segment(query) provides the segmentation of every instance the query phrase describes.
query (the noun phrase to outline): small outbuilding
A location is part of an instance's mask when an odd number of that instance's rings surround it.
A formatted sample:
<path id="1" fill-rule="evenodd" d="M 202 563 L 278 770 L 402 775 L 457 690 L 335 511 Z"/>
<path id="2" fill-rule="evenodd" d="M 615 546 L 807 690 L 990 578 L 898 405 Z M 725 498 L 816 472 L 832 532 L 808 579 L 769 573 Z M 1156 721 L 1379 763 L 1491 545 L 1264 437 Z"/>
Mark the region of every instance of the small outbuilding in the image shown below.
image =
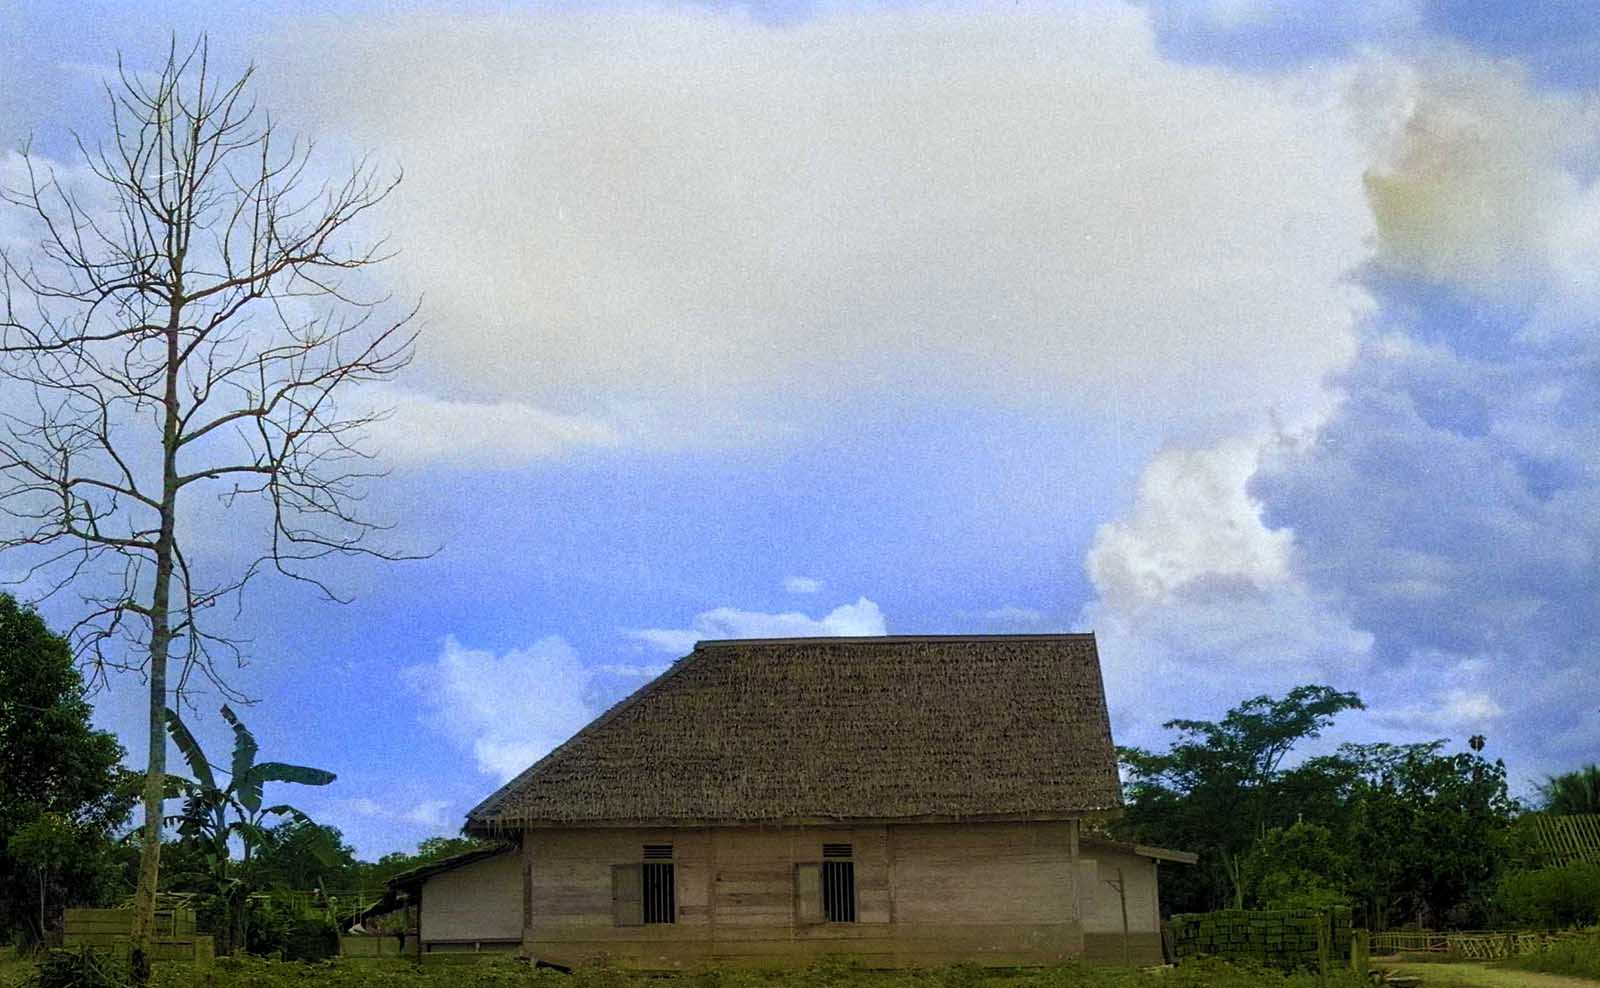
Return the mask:
<path id="1" fill-rule="evenodd" d="M 406 876 L 419 904 L 420 949 L 424 954 L 514 947 L 532 959 L 566 965 L 602 960 L 628 967 L 663 969 L 732 963 L 805 963 L 829 955 L 889 966 L 963 962 L 1003 965 L 1052 963 L 1072 958 L 1154 964 L 1161 960 L 1157 862 L 1193 862 L 1193 855 L 1104 840 L 1094 831 L 1121 812 L 1120 784 L 1093 635 L 777 639 L 705 642 L 470 811 L 466 830 L 516 848 Z"/>

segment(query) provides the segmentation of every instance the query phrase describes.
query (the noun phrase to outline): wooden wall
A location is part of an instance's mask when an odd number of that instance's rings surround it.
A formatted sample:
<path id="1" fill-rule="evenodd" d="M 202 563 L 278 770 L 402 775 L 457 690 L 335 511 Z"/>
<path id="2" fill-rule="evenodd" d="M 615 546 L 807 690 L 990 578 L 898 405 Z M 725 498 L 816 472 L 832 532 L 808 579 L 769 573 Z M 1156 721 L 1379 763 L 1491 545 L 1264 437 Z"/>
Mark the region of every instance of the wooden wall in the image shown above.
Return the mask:
<path id="1" fill-rule="evenodd" d="M 606 960 L 619 965 L 657 969 L 735 963 L 807 962 L 834 954 L 874 964 L 909 965 L 972 961 L 995 964 L 1051 963 L 1079 954 L 1084 942 L 1076 910 L 1075 823 L 1040 823 L 906 825 L 851 828 L 723 828 L 694 830 L 586 829 L 528 831 L 522 860 L 527 874 L 525 949 L 536 958 L 567 964 Z M 671 843 L 674 848 L 678 915 L 674 924 L 616 926 L 612 898 L 612 865 L 639 861 L 644 843 Z M 796 923 L 796 865 L 822 861 L 823 842 L 850 842 L 854 850 L 858 923 Z"/>
<path id="2" fill-rule="evenodd" d="M 460 945 L 465 949 L 481 949 L 476 945 L 498 941 L 518 942 L 522 933 L 523 909 L 522 871 L 518 853 L 508 852 L 432 876 L 423 883 L 419 923 L 419 933 L 423 952 Z"/>
<path id="3" fill-rule="evenodd" d="M 1160 964 L 1162 960 L 1156 861 L 1117 848 L 1085 842 L 1080 849 L 1079 867 L 1080 883 L 1079 893 L 1085 944 L 1085 960 L 1121 964 L 1125 956 L 1134 964 Z M 1124 951 L 1121 902 L 1117 889 L 1110 882 L 1117 880 L 1119 868 L 1125 891 L 1129 932 L 1126 955 Z"/>

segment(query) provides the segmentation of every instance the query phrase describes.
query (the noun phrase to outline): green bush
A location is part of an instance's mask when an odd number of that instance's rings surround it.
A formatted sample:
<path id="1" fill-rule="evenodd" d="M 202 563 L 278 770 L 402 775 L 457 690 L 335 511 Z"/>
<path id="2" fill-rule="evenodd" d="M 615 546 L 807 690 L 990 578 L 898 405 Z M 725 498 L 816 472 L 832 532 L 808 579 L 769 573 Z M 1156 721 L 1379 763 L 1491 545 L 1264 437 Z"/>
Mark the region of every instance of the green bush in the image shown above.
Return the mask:
<path id="1" fill-rule="evenodd" d="M 570 975 L 542 969 L 505 957 L 466 963 L 417 965 L 403 960 L 336 960 L 307 964 L 246 957 L 219 958 L 211 973 L 213 988 L 1369 988 L 1368 984 L 1341 970 L 1324 978 L 1311 974 L 1288 974 L 1260 967 L 1202 960 L 1158 973 L 1071 963 L 1038 969 L 993 969 L 964 965 L 914 970 L 870 970 L 850 963 L 830 962 L 800 970 L 714 969 L 706 972 L 661 975 L 632 973 L 604 967 L 579 968 Z M 207 976 L 189 965 L 157 964 L 153 988 L 205 988 Z"/>
<path id="2" fill-rule="evenodd" d="M 1497 904 L 1509 925 L 1542 928 L 1565 928 L 1600 923 L 1600 862 L 1579 862 L 1565 866 L 1515 872 L 1504 876 L 1499 883 Z"/>
<path id="3" fill-rule="evenodd" d="M 52 949 L 39 960 L 33 981 L 37 988 L 126 988 L 130 981 L 129 969 L 125 958 L 111 952 L 82 947 L 77 949 Z"/>
<path id="4" fill-rule="evenodd" d="M 1586 937 L 1557 941 L 1541 951 L 1516 957 L 1504 962 L 1504 966 L 1527 970 L 1596 980 L 1600 980 L 1600 932 Z"/>

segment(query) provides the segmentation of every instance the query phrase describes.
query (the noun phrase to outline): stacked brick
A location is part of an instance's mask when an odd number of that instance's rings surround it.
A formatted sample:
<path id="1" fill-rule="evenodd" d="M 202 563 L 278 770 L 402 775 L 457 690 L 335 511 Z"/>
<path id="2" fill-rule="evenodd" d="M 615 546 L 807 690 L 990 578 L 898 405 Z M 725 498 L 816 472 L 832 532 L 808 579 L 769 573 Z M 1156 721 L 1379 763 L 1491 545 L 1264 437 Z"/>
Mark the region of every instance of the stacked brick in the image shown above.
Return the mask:
<path id="1" fill-rule="evenodd" d="M 1327 910 L 1226 910 L 1208 913 L 1174 915 L 1170 921 L 1175 958 L 1179 962 L 1193 957 L 1212 956 L 1231 961 L 1249 961 L 1285 970 L 1319 970 L 1328 965 L 1337 965 L 1350 955 L 1352 925 L 1350 909 L 1340 907 Z"/>

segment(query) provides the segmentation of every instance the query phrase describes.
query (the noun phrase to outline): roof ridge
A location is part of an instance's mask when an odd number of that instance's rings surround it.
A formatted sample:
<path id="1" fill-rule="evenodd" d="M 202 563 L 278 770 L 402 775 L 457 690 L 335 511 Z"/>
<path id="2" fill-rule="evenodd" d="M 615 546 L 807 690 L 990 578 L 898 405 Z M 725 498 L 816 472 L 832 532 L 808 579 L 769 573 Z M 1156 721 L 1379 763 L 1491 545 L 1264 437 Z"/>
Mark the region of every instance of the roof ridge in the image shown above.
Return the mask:
<path id="1" fill-rule="evenodd" d="M 927 642 L 940 643 L 998 641 L 1031 641 L 1095 640 L 1092 632 L 984 634 L 879 635 L 875 636 L 806 636 L 775 638 L 766 637 L 698 640 L 693 648 L 737 645 L 790 644 L 905 644 Z"/>

